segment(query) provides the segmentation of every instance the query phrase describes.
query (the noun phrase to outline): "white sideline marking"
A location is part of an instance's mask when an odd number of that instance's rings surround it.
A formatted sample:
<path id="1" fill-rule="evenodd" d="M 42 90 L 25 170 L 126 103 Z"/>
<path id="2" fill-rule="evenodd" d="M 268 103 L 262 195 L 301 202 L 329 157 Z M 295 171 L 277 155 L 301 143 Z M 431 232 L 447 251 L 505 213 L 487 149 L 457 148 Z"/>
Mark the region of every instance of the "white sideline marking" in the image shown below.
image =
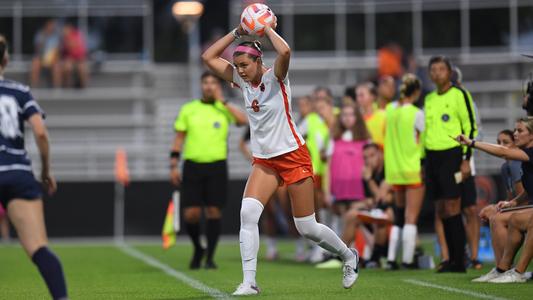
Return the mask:
<path id="1" fill-rule="evenodd" d="M 221 299 L 232 299 L 229 295 L 217 289 L 208 286 L 197 280 L 190 277 L 183 273 L 176 270 L 154 258 L 140 251 L 135 249 L 128 245 L 124 244 L 119 244 L 117 247 L 124 253 L 145 263 L 146 264 L 158 269 L 159 269 L 168 275 L 180 281 L 185 283 L 191 287 L 207 294 L 214 298 Z"/>
<path id="2" fill-rule="evenodd" d="M 427 287 L 444 290 L 449 292 L 453 292 L 470 296 L 477 298 L 483 299 L 500 300 L 506 300 L 506 298 L 503 298 L 490 295 L 482 293 L 450 287 L 435 284 L 426 282 L 424 281 L 412 279 L 406 279 L 402 281 L 409 283 L 420 286 Z"/>

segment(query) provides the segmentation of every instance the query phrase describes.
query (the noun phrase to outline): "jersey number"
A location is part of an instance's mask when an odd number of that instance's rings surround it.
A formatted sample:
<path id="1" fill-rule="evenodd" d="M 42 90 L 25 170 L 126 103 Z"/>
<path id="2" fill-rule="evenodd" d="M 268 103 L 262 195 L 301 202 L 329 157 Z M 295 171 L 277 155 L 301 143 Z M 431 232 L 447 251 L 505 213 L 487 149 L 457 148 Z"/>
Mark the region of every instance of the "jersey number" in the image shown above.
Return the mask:
<path id="1" fill-rule="evenodd" d="M 4 138 L 14 138 L 18 136 L 23 136 L 19 129 L 18 112 L 18 105 L 15 98 L 11 96 L 5 95 L 0 95 L 0 132 Z"/>

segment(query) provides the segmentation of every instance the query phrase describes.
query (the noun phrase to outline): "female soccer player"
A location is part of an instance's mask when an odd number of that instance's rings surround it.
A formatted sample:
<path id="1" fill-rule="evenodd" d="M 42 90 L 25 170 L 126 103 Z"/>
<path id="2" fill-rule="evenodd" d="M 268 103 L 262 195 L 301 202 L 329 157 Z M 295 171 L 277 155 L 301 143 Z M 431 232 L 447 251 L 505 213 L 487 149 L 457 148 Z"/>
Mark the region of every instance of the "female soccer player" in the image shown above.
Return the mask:
<path id="1" fill-rule="evenodd" d="M 304 140 L 297 130 L 291 114 L 290 98 L 291 94 L 288 73 L 291 51 L 287 43 L 275 31 L 276 23 L 265 27 L 265 34 L 271 42 L 277 54 L 273 68 L 267 68 L 263 65 L 261 45 L 257 42 L 241 42 L 233 53 L 233 64 L 220 57 L 224 50 L 245 33 L 240 26 L 217 41 L 203 53 L 202 59 L 208 67 L 222 78 L 237 85 L 242 90 L 251 130 L 251 147 L 254 158 L 252 170 L 245 188 L 241 209 L 241 227 L 239 235 L 244 279 L 233 295 L 254 295 L 260 293 L 255 281 L 257 258 L 259 244 L 258 221 L 265 205 L 279 185 L 286 184 L 291 200 L 294 221 L 297 229 L 300 234 L 342 258 L 344 262 L 343 286 L 348 289 L 354 284 L 358 276 L 358 255 L 355 249 L 349 249 L 331 229 L 317 222 L 315 218 L 313 188 L 313 172 L 309 154 L 304 144 Z"/>
<path id="2" fill-rule="evenodd" d="M 524 274 L 533 255 L 531 232 L 528 233 L 528 223 L 533 215 L 533 209 L 528 209 L 518 210 L 510 216 L 508 222 L 509 226 L 505 248 L 495 268 L 485 276 L 476 281 L 486 281 L 496 283 L 519 282 L 525 282 L 528 277 Z M 529 117 L 518 120 L 516 124 L 514 135 L 515 143 L 516 147 L 508 147 L 484 142 L 476 141 L 464 135 L 457 136 L 456 140 L 463 145 L 478 149 L 491 155 L 503 158 L 509 160 L 514 160 L 521 161 L 522 176 L 521 178 L 522 184 L 526 192 L 529 204 L 533 204 L 533 167 L 533 118 Z M 497 204 L 498 210 L 505 208 L 523 205 L 522 199 L 515 199 L 511 201 L 504 201 Z M 511 269 L 511 265 L 515 256 L 518 251 L 524 237 L 526 237 L 526 242 L 518 262 L 515 269 Z M 512 227 L 521 227 L 520 230 L 511 232 Z"/>
<path id="3" fill-rule="evenodd" d="M 25 251 L 36 265 L 47 285 L 53 299 L 67 299 L 66 285 L 61 264 L 58 258 L 48 249 L 43 210 L 43 203 L 41 199 L 41 189 L 32 172 L 31 163 L 24 148 L 24 120 L 31 125 L 40 154 L 42 167 L 41 174 L 42 183 L 50 195 L 56 191 L 56 183 L 50 170 L 48 133 L 43 121 L 44 114 L 30 93 L 28 87 L 13 81 L 5 80 L 2 76 L 8 61 L 7 43 L 4 37 L 0 35 L 0 176 L 0 200 L 6 209 L 10 220 L 16 229 L 18 237 Z"/>
<path id="4" fill-rule="evenodd" d="M 407 268 L 415 268 L 414 256 L 417 236 L 417 223 L 423 200 L 424 192 L 421 175 L 421 146 L 419 139 L 424 130 L 425 122 L 423 112 L 413 104 L 421 95 L 421 81 L 413 74 L 407 74 L 403 76 L 400 88 L 400 97 L 399 101 L 388 104 L 386 110 L 387 125 L 386 129 L 384 153 L 385 157 L 385 177 L 387 182 L 392 185 L 395 197 L 395 224 L 392 228 L 388 254 L 388 264 L 394 266 L 396 262 L 396 252 L 398 243 L 400 239 L 400 230 L 403 250 L 402 265 Z"/>

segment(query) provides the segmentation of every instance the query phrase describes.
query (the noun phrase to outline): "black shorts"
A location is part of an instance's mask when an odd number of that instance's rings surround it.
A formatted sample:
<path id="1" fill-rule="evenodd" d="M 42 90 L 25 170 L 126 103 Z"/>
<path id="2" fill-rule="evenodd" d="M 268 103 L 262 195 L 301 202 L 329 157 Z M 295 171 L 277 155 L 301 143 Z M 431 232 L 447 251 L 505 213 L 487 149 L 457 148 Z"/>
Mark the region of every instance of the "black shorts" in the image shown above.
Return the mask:
<path id="1" fill-rule="evenodd" d="M 8 171 L 0 172 L 0 201 L 6 210 L 9 202 L 14 199 L 35 200 L 42 198 L 42 192 L 40 184 L 36 180 L 32 172 L 21 170 Z"/>
<path id="2" fill-rule="evenodd" d="M 197 163 L 186 160 L 183 167 L 181 190 L 181 202 L 183 207 L 200 206 L 214 206 L 222 208 L 225 204 L 227 199 L 227 193 L 228 177 L 227 164 L 226 160 L 209 163 Z"/>
<path id="3" fill-rule="evenodd" d="M 426 155 L 425 178 L 427 196 L 431 199 L 435 201 L 443 199 L 453 199 L 461 197 L 461 185 L 456 183 L 454 174 L 460 171 L 460 167 L 462 160 L 462 149 L 459 147 L 441 151 L 436 151 L 426 150 Z"/>
<path id="4" fill-rule="evenodd" d="M 471 176 L 470 176 L 462 183 L 461 184 L 461 209 L 472 206 L 477 204 L 477 192 L 475 184 L 475 177 Z"/>

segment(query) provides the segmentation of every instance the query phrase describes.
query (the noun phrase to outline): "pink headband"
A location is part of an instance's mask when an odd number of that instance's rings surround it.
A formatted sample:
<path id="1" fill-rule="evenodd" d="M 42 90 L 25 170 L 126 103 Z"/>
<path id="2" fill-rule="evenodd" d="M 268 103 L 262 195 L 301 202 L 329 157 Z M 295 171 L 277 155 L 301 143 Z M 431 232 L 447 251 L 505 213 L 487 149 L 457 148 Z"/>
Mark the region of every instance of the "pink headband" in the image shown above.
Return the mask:
<path id="1" fill-rule="evenodd" d="M 238 52 L 245 53 L 258 57 L 261 57 L 263 53 L 251 47 L 243 45 L 239 45 L 235 50 L 234 53 Z"/>

